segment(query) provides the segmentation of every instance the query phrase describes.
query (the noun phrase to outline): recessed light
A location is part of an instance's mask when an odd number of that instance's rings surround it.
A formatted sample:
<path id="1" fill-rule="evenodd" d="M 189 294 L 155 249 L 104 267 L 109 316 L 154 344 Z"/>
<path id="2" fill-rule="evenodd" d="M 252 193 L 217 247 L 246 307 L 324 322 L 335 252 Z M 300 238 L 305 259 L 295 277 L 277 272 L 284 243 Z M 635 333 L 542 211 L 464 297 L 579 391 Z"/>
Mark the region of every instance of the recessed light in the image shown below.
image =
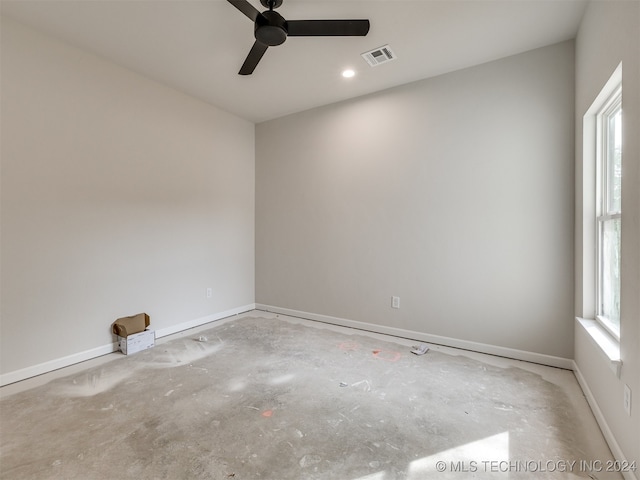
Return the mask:
<path id="1" fill-rule="evenodd" d="M 355 76 L 355 71 L 351 69 L 347 69 L 342 72 L 342 76 L 345 78 L 351 78 Z"/>

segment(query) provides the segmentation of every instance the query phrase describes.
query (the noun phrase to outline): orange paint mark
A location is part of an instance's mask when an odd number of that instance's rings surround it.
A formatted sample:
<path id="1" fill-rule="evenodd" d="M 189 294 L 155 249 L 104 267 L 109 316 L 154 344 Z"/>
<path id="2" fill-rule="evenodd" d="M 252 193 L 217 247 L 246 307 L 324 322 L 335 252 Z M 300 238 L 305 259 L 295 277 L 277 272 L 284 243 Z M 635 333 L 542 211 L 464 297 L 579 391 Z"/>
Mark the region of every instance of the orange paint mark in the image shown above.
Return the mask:
<path id="1" fill-rule="evenodd" d="M 267 410 L 261 413 L 262 416 L 268 418 L 272 416 L 273 415 L 273 411 L 271 410 Z"/>
<path id="2" fill-rule="evenodd" d="M 391 362 L 395 362 L 399 360 L 402 356 L 402 354 L 398 352 L 390 351 L 378 350 L 374 350 L 373 353 L 375 358 Z"/>

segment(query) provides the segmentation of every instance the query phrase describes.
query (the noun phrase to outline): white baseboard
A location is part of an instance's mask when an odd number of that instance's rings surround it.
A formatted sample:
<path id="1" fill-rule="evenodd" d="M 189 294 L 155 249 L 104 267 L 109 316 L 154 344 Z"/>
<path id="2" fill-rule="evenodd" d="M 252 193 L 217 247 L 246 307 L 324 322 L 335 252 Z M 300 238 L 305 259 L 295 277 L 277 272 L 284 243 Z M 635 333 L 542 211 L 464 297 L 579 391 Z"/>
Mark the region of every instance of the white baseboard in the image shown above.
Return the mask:
<path id="1" fill-rule="evenodd" d="M 50 372 L 82 362 L 118 351 L 118 344 L 115 342 L 88 350 L 11 372 L 0 375 L 0 387 Z M 255 309 L 255 304 L 249 304 L 244 306 L 239 307 L 160 329 L 156 331 L 156 338 L 159 338 L 203 325 L 218 320 L 250 311 Z"/>
<path id="2" fill-rule="evenodd" d="M 156 330 L 156 338 L 160 338 L 180 332 L 222 319 L 250 311 L 255 309 L 255 304 L 250 304 L 243 306 L 217 313 L 168 327 Z"/>
<path id="3" fill-rule="evenodd" d="M 628 463 L 622 451 L 606 421 L 605 417 L 600 408 L 584 377 L 575 361 L 572 361 L 574 374 L 583 392 L 607 443 L 615 459 L 622 464 Z M 633 471 L 626 471 L 622 473 L 625 480 L 639 480 Z"/>
<path id="4" fill-rule="evenodd" d="M 118 344 L 115 342 L 102 346 L 56 359 L 15 371 L 0 375 L 0 386 L 4 386 L 66 367 L 101 356 L 112 353 L 118 350 Z"/>
<path id="5" fill-rule="evenodd" d="M 261 304 L 256 304 L 255 308 L 259 310 L 337 325 L 378 333 L 456 348 L 540 364 L 569 370 L 573 369 L 573 360 L 549 355 L 463 340 L 408 330 L 374 324 L 318 314 Z"/>

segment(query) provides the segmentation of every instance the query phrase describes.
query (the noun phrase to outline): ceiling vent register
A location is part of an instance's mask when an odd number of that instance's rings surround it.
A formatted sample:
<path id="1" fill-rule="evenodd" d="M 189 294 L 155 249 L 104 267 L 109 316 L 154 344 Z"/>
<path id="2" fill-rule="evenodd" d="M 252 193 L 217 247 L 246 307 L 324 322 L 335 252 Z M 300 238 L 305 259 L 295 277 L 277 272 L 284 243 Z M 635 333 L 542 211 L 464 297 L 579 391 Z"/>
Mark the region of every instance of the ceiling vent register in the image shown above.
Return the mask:
<path id="1" fill-rule="evenodd" d="M 374 67 L 379 65 L 396 59 L 396 55 L 387 44 L 383 46 L 367 52 L 360 54 L 370 66 Z"/>

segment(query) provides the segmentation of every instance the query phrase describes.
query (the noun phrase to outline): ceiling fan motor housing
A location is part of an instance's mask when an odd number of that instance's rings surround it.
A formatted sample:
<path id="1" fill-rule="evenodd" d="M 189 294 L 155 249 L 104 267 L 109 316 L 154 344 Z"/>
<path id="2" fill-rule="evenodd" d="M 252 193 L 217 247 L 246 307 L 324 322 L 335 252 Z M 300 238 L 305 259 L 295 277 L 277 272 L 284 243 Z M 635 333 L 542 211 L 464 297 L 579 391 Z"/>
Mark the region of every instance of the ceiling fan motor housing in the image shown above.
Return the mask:
<path id="1" fill-rule="evenodd" d="M 271 10 L 262 13 L 262 15 L 257 17 L 255 24 L 254 35 L 257 41 L 268 46 L 276 46 L 282 44 L 286 40 L 287 36 L 286 20 L 278 13 Z"/>
<path id="2" fill-rule="evenodd" d="M 279 7 L 283 4 L 283 0 L 260 0 L 261 4 L 265 7 L 270 9 L 274 9 Z"/>
<path id="3" fill-rule="evenodd" d="M 346 19 L 330 20 L 286 20 L 273 10 L 282 5 L 283 0 L 260 0 L 261 4 L 269 9 L 261 13 L 247 0 L 226 0 L 254 23 L 254 35 L 256 39 L 239 72 L 240 75 L 251 75 L 269 47 L 278 46 L 285 42 L 288 36 L 298 37 L 357 36 L 366 36 L 369 30 L 370 24 L 369 20 L 361 19 L 350 20 Z"/>

